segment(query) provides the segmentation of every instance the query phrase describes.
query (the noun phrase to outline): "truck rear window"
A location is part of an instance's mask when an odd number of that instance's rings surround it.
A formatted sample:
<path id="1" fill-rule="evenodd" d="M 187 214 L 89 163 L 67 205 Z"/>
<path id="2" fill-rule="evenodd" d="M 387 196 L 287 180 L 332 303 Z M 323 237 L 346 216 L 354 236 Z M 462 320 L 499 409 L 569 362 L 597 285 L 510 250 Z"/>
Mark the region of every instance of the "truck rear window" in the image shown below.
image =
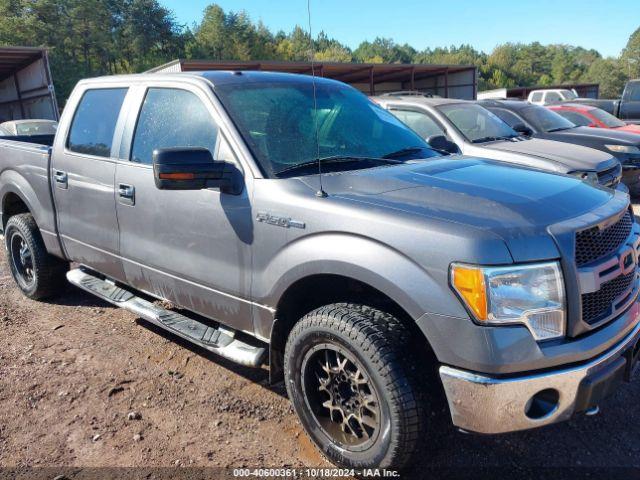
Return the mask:
<path id="1" fill-rule="evenodd" d="M 86 90 L 76 110 L 67 142 L 67 148 L 71 151 L 79 153 L 101 157 L 110 157 L 111 150 L 116 123 L 125 97 L 127 92 L 127 88 L 115 88 L 111 89 L 100 89 Z"/>

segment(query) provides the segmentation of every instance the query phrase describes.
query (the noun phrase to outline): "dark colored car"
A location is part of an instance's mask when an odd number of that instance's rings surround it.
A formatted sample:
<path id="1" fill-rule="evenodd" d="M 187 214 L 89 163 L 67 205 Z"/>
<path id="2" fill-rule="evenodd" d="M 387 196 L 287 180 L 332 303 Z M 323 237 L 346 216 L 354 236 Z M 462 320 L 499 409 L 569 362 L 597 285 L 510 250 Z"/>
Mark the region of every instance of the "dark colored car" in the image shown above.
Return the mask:
<path id="1" fill-rule="evenodd" d="M 580 145 L 604 151 L 613 154 L 623 164 L 623 182 L 629 187 L 631 195 L 640 195 L 640 135 L 607 129 L 578 126 L 556 113 L 544 107 L 521 101 L 513 100 L 483 100 L 478 102 L 491 111 L 517 131 L 533 137 Z"/>

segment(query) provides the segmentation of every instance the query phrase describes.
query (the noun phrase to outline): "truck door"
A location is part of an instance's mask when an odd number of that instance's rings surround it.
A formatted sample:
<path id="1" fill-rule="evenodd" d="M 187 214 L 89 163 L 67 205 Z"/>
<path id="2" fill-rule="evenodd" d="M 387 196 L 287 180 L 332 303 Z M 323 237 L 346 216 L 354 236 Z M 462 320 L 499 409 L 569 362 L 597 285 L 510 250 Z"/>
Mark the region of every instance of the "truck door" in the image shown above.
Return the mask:
<path id="1" fill-rule="evenodd" d="M 251 275 L 252 217 L 247 186 L 239 196 L 226 194 L 214 189 L 187 191 L 160 190 L 156 188 L 152 169 L 152 154 L 155 149 L 177 147 L 201 147 L 209 149 L 215 159 L 238 163 L 219 128 L 215 110 L 205 92 L 195 88 L 181 87 L 171 88 L 151 86 L 140 94 L 141 107 L 130 115 L 126 130 L 131 132 L 128 148 L 122 150 L 116 173 L 117 211 L 120 230 L 120 251 L 128 284 L 136 288 L 238 329 L 252 332 L 252 304 L 248 301 Z"/>
<path id="2" fill-rule="evenodd" d="M 621 101 L 619 117 L 623 120 L 633 123 L 640 123 L 640 81 L 633 81 L 628 83 L 623 93 L 622 101 Z"/>
<path id="3" fill-rule="evenodd" d="M 123 270 L 118 255 L 118 226 L 116 216 L 114 194 L 114 181 L 116 160 L 114 138 L 123 104 L 128 91 L 126 87 L 90 88 L 76 92 L 66 108 L 73 112 L 72 122 L 62 122 L 70 127 L 57 133 L 54 149 L 51 175 L 60 237 L 68 257 L 116 279 L 123 279 Z"/>

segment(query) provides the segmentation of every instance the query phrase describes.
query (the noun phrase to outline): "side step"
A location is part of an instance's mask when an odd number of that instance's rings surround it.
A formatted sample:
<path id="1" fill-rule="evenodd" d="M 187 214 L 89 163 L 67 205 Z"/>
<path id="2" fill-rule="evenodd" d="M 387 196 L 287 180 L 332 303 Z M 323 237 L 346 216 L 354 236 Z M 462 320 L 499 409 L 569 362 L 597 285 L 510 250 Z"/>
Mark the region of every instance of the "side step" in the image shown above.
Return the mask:
<path id="1" fill-rule="evenodd" d="M 213 327 L 183 315 L 160 307 L 107 280 L 102 279 L 82 269 L 78 268 L 67 272 L 67 278 L 70 283 L 117 306 L 132 312 L 144 319 L 201 347 L 239 364 L 252 367 L 257 367 L 261 365 L 266 355 L 266 348 L 251 345 L 235 338 L 236 331 L 222 326 Z"/>

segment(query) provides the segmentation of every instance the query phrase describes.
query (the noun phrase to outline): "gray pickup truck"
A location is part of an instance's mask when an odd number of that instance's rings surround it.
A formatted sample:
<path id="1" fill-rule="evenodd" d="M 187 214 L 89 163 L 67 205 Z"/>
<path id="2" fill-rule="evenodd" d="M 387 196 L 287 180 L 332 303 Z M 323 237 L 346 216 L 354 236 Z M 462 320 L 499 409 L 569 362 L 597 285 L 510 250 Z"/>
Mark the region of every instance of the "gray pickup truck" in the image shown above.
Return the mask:
<path id="1" fill-rule="evenodd" d="M 542 172 L 471 157 L 438 155 L 414 132 L 353 88 L 327 79 L 261 72 L 209 72 L 99 78 L 80 82 L 70 98 L 50 146 L 9 140 L 0 140 L 0 194 L 3 227 L 10 268 L 19 288 L 30 298 L 44 299 L 61 290 L 65 276 L 71 283 L 201 347 L 246 366 L 268 366 L 273 383 L 283 380 L 303 427 L 322 452 L 335 463 L 355 470 L 370 467 L 401 468 L 428 454 L 438 437 L 438 413 L 447 408 L 453 425 L 465 431 L 493 434 L 545 426 L 594 409 L 632 375 L 639 355 L 638 250 L 640 234 L 626 194 L 565 175 Z"/>

